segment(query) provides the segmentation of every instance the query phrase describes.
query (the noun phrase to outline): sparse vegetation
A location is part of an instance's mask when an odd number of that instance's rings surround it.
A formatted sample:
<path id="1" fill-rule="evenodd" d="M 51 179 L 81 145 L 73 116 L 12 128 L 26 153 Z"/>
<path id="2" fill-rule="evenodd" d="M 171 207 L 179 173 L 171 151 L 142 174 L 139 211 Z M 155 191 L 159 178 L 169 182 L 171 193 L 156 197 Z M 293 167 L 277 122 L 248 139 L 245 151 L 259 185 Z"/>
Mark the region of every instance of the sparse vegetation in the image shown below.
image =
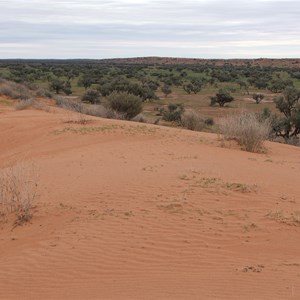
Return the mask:
<path id="1" fill-rule="evenodd" d="M 273 131 L 274 140 L 284 142 L 295 145 L 299 145 L 298 115 L 296 102 L 292 109 L 291 116 L 287 117 L 285 109 L 282 105 L 287 101 L 285 88 L 294 89 L 300 87 L 300 71 L 298 61 L 283 60 L 282 66 L 273 61 L 262 64 L 260 60 L 246 61 L 221 61 L 217 64 L 213 61 L 183 60 L 158 58 L 146 59 L 114 61 L 94 61 L 90 62 L 65 60 L 52 62 L 48 61 L 9 61 L 1 60 L 0 65 L 0 75 L 5 78 L 0 79 L 0 93 L 10 98 L 26 100 L 36 97 L 46 97 L 53 98 L 52 92 L 48 91 L 49 86 L 55 94 L 74 95 L 72 103 L 63 107 L 79 112 L 97 116 L 130 120 L 135 117 L 133 113 L 127 114 L 124 110 L 127 104 L 119 102 L 118 108 L 112 108 L 109 103 L 110 95 L 123 93 L 140 97 L 144 111 L 143 114 L 149 122 L 158 123 L 160 119 L 164 119 L 163 126 L 172 121 L 172 126 L 182 126 L 181 117 L 184 111 L 182 107 L 199 112 L 203 118 L 206 126 L 212 126 L 211 120 L 215 119 L 217 124 L 224 111 L 217 108 L 227 106 L 229 111 L 235 111 L 239 107 L 249 111 L 258 113 L 258 107 L 252 106 L 248 99 L 250 94 L 258 105 L 264 99 L 271 99 L 273 93 L 281 93 L 274 102 L 264 101 L 262 109 L 268 109 Z M 172 92 L 172 104 L 169 110 L 167 99 Z M 99 105 L 101 100 L 102 105 L 92 109 L 88 104 Z M 25 108 L 30 102 L 17 104 Z M 281 115 L 274 113 L 276 106 Z M 216 130 L 218 124 L 210 129 L 210 131 Z M 58 100 L 56 95 L 56 101 L 59 106 L 62 101 Z M 163 94 L 162 100 L 158 98 Z M 143 111 L 139 109 L 137 114 Z"/>
<path id="2" fill-rule="evenodd" d="M 24 85 L 13 82 L 8 81 L 4 80 L 0 86 L 0 95 L 4 95 L 14 99 L 26 100 L 30 98 L 31 96 L 29 89 Z"/>
<path id="3" fill-rule="evenodd" d="M 15 224 L 20 225 L 24 223 L 29 221 L 32 217 L 32 209 L 37 196 L 37 181 L 38 179 L 35 167 L 32 165 L 27 165 L 22 163 L 12 167 L 0 170 L 0 216 L 4 221 L 8 216 L 9 214 L 14 213 L 16 216 Z"/>

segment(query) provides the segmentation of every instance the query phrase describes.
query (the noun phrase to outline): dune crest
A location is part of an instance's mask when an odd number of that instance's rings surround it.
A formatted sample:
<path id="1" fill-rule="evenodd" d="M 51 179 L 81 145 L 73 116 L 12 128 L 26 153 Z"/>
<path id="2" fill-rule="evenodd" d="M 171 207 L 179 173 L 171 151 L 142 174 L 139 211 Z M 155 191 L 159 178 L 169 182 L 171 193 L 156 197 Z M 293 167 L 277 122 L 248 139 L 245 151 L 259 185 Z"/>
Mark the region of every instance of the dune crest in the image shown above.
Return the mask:
<path id="1" fill-rule="evenodd" d="M 81 125 L 64 122 L 66 114 L 63 110 L 52 108 L 50 112 L 32 110 L 14 111 L 4 107 L 0 114 L 0 169 L 20 161 L 32 161 L 39 168 L 38 197 L 30 223 L 12 228 L 11 221 L 0 225 L 0 299 L 300 299 L 300 204 L 299 200 L 300 148 L 267 142 L 267 154 L 254 154 L 236 149 L 222 148 L 216 135 L 122 121 L 91 118 L 91 122 Z"/>

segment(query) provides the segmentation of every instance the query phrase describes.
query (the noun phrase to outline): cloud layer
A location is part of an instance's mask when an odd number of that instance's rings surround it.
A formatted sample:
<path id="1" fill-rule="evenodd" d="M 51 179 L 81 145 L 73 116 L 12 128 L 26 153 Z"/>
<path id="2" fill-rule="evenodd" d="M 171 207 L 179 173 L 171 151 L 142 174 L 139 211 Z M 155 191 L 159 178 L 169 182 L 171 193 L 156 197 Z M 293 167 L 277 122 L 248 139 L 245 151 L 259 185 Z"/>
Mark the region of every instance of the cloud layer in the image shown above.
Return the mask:
<path id="1" fill-rule="evenodd" d="M 79 0 L 52 1 L 48 0 L 30 0 L 26 1 L 16 0 L 5 0 L 1 2 L 0 19 L 0 58 L 96 58 L 150 56 L 168 56 L 210 58 L 294 57 L 300 57 L 300 6 L 298 0 L 242 0 L 238 1 L 230 0 L 189 0 L 183 1 L 175 0 L 171 1 L 129 0 Z"/>

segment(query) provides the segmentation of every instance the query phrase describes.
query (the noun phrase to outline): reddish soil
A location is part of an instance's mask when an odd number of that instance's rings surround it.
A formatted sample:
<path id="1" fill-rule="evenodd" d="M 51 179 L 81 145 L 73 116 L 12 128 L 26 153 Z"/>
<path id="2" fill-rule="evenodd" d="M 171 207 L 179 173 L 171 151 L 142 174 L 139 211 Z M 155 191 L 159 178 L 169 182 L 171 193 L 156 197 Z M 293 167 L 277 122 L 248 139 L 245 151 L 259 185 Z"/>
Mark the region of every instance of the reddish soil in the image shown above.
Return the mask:
<path id="1" fill-rule="evenodd" d="M 13 228 L 11 220 L 0 225 L 0 299 L 300 299 L 300 187 L 299 183 L 300 165 L 300 149 L 292 146 L 266 142 L 267 153 L 263 154 L 248 153 L 235 146 L 231 148 L 223 147 L 217 135 L 129 122 L 90 118 L 92 122 L 85 125 L 65 123 L 67 119 L 76 121 L 76 116 L 52 107 L 50 112 L 33 110 L 15 111 L 9 107 L 0 107 L 0 169 L 21 161 L 29 161 L 34 163 L 39 172 L 38 193 L 32 220 L 27 224 Z"/>

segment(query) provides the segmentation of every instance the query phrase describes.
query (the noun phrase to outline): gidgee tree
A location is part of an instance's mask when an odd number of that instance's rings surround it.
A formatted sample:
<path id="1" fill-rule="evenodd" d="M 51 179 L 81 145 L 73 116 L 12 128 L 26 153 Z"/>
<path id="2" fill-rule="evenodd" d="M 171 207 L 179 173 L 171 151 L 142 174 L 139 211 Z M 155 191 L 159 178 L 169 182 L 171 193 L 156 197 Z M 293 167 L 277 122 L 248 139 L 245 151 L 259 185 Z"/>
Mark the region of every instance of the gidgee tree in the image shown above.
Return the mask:
<path id="1" fill-rule="evenodd" d="M 283 96 L 277 97 L 274 100 L 276 107 L 284 116 L 278 117 L 279 116 L 274 117 L 273 122 L 273 129 L 276 135 L 283 137 L 286 141 L 293 137 L 297 137 L 300 133 L 300 106 L 299 102 L 300 96 L 300 90 L 291 87 L 287 87 L 283 92 Z"/>

